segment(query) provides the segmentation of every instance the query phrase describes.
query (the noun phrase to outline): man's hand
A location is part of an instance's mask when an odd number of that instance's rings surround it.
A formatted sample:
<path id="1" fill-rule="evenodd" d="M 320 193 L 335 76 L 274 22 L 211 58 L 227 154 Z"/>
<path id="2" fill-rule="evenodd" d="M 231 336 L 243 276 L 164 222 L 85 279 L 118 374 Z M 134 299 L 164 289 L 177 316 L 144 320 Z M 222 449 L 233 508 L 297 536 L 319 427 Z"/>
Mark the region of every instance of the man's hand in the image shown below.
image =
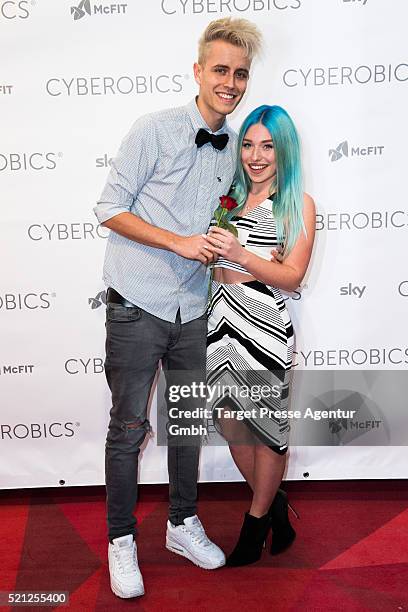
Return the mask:
<path id="1" fill-rule="evenodd" d="M 177 254 L 188 259 L 197 260 L 206 265 L 207 265 L 215 261 L 216 257 L 210 250 L 208 241 L 205 235 L 199 234 L 187 237 L 177 236 L 172 250 Z"/>

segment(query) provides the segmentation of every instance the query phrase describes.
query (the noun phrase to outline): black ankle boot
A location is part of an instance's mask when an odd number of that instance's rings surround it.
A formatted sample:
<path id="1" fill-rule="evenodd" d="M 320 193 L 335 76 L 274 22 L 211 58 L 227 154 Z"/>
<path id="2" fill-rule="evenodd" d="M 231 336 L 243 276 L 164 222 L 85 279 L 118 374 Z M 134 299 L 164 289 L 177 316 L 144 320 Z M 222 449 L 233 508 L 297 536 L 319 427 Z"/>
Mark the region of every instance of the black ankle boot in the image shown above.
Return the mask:
<path id="1" fill-rule="evenodd" d="M 288 503 L 287 494 L 282 489 L 278 489 L 275 497 L 269 509 L 268 514 L 270 518 L 272 530 L 272 542 L 270 552 L 271 555 L 276 555 L 288 548 L 292 543 L 296 537 L 296 533 L 289 521 L 288 512 L 289 505 L 298 519 L 299 516 Z"/>
<path id="2" fill-rule="evenodd" d="M 234 567 L 241 566 L 253 563 L 259 560 L 261 556 L 263 546 L 269 530 L 271 526 L 270 516 L 267 514 L 259 518 L 253 516 L 246 512 L 241 530 L 239 539 L 233 551 L 226 559 L 226 565 Z"/>

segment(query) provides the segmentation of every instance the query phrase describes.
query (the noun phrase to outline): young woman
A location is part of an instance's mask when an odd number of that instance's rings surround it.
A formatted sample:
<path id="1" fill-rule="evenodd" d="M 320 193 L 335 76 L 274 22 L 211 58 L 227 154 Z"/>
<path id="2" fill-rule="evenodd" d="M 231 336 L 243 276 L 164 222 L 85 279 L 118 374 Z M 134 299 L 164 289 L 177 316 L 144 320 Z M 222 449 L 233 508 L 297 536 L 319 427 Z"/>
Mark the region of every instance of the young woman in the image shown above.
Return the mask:
<path id="1" fill-rule="evenodd" d="M 291 291 L 297 289 L 306 272 L 313 247 L 315 224 L 315 206 L 311 197 L 303 193 L 302 184 L 299 140 L 292 120 L 282 107 L 263 105 L 253 111 L 245 120 L 241 128 L 238 141 L 239 160 L 229 196 L 235 200 L 227 200 L 228 210 L 219 226 L 213 223 L 208 233 L 210 248 L 219 257 L 214 269 L 208 322 L 207 369 L 210 384 L 232 383 L 278 381 L 279 394 L 267 401 L 270 410 L 261 417 L 261 408 L 265 402 L 247 400 L 245 405 L 232 395 L 218 402 L 214 418 L 228 442 L 233 459 L 253 492 L 251 506 L 245 517 L 237 545 L 227 559 L 227 565 L 236 566 L 259 560 L 268 531 L 272 528 L 272 554 L 280 552 L 294 540 L 295 533 L 289 522 L 287 496 L 278 488 L 285 469 L 289 427 L 287 419 L 275 417 L 276 409 L 284 410 L 287 406 L 294 339 L 291 321 L 280 290 Z M 239 411 L 249 407 L 247 418 L 239 419 Z M 225 227 L 225 220 L 235 227 L 237 236 Z M 220 219 L 220 208 L 214 218 Z"/>

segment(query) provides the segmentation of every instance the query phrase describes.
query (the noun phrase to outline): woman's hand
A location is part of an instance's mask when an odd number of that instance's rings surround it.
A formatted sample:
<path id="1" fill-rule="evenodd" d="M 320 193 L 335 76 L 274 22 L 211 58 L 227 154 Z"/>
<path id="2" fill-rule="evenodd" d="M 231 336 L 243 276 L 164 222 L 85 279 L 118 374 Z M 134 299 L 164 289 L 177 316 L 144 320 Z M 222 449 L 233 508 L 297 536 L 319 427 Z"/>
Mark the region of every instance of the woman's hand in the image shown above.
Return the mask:
<path id="1" fill-rule="evenodd" d="M 283 255 L 282 254 L 283 248 L 280 246 L 279 246 L 271 250 L 271 261 L 275 262 L 276 263 L 282 263 L 283 259 Z"/>
<path id="2" fill-rule="evenodd" d="M 227 230 L 215 226 L 210 228 L 206 238 L 209 243 L 211 251 L 217 255 L 222 257 L 232 262 L 240 264 L 244 256 L 245 250 L 234 235 Z"/>

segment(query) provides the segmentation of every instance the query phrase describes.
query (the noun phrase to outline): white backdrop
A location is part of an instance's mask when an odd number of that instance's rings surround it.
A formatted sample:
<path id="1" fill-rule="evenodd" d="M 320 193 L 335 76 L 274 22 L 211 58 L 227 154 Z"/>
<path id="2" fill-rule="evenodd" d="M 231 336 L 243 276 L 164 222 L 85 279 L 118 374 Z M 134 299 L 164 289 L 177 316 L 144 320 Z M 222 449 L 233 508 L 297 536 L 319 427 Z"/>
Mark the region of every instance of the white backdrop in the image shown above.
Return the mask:
<path id="1" fill-rule="evenodd" d="M 250 110 L 262 103 L 282 105 L 292 114 L 303 142 L 306 190 L 314 196 L 318 211 L 316 248 L 308 278 L 287 300 L 297 334 L 296 369 L 408 370 L 407 332 L 408 278 L 406 263 L 408 212 L 406 197 L 408 50 L 406 43 L 407 0 L 129 0 L 118 5 L 107 0 L 0 0 L 0 169 L 2 220 L 0 232 L 2 257 L 0 297 L 1 344 L 0 349 L 0 488 L 103 484 L 103 454 L 110 399 L 103 371 L 104 343 L 104 315 L 102 273 L 106 229 L 98 227 L 92 209 L 108 174 L 109 161 L 135 118 L 147 112 L 186 103 L 197 93 L 192 73 L 198 37 L 210 20 L 230 15 L 248 18 L 258 24 L 266 40 L 264 56 L 255 63 L 245 99 L 230 120 L 236 129 Z M 379 408 L 391 434 L 390 446 L 359 446 L 361 439 L 329 446 L 292 447 L 287 479 L 407 477 L 406 419 L 393 426 L 386 395 Z M 200 480 L 239 480 L 226 447 L 205 447 L 202 454 Z M 153 437 L 143 453 L 140 482 L 167 481 L 166 448 L 157 447 Z M 150 421 L 155 424 L 155 400 Z"/>

